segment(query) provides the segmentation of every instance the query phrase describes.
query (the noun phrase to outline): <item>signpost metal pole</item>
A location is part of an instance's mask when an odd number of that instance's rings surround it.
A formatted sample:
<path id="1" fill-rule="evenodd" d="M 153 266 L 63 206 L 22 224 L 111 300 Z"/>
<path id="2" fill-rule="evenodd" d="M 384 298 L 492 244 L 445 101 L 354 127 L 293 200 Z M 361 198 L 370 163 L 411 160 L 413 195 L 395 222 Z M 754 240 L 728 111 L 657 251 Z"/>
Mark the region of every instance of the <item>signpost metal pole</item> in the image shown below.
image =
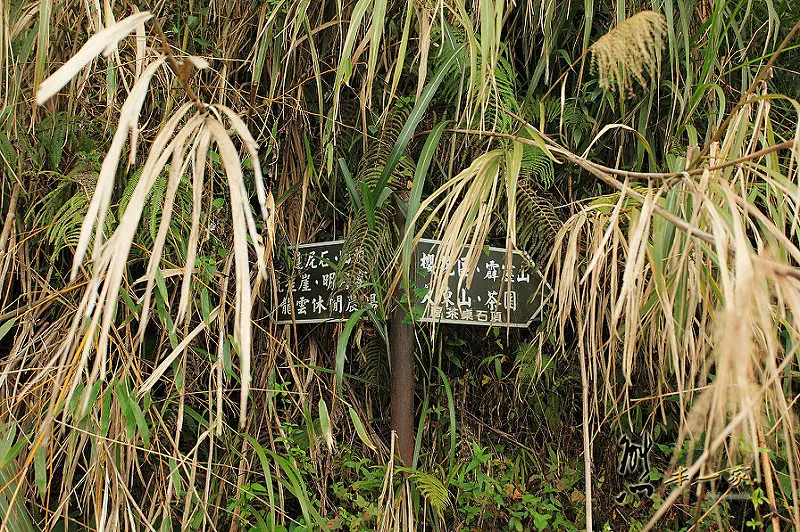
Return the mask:
<path id="1" fill-rule="evenodd" d="M 414 438 L 414 346 L 415 337 L 413 324 L 404 322 L 405 312 L 400 303 L 402 299 L 402 287 L 399 283 L 395 293 L 395 306 L 391 316 L 391 327 L 389 333 L 389 344 L 391 372 L 391 424 L 393 432 L 397 434 L 398 453 L 405 466 L 411 467 L 413 462 Z M 398 204 L 403 201 L 398 195 L 394 221 L 400 235 L 402 234 L 405 226 L 405 220 L 402 214 L 405 210 Z"/>
<path id="2" fill-rule="evenodd" d="M 411 467 L 413 459 L 414 439 L 414 332 L 413 325 L 404 322 L 404 310 L 399 304 L 392 313 L 390 335 L 391 391 L 391 426 L 397 437 L 398 454 L 405 465 Z"/>

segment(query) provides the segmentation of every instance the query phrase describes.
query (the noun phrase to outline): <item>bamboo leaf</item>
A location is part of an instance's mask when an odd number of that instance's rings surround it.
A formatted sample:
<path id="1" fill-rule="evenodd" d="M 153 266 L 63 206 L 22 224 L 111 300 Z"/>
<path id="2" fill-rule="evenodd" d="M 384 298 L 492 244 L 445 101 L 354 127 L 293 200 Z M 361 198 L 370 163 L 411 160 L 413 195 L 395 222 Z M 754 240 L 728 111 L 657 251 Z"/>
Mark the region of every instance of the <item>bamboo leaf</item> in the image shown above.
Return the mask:
<path id="1" fill-rule="evenodd" d="M 356 210 L 360 210 L 362 207 L 361 197 L 359 195 L 357 186 L 353 177 L 343 158 L 339 158 L 338 160 L 344 180 L 350 194 L 354 206 Z"/>
<path id="2" fill-rule="evenodd" d="M 333 87 L 334 95 L 334 112 L 338 111 L 339 97 L 342 83 L 347 83 L 352 72 L 351 65 L 351 61 L 353 49 L 360 25 L 369 5 L 372 0 L 359 0 L 354 7 L 350 14 L 350 24 L 344 42 L 340 56 L 341 60 L 337 72 Z"/>
<path id="3" fill-rule="evenodd" d="M 368 63 L 367 84 L 367 90 L 371 93 L 372 86 L 379 55 L 382 51 L 380 43 L 384 33 L 384 24 L 386 20 L 387 0 L 373 0 L 372 18 L 370 30 L 370 39 Z"/>
<path id="4" fill-rule="evenodd" d="M 406 286 L 408 286 L 408 277 L 410 273 L 410 265 L 412 257 L 413 240 L 415 228 L 415 220 L 418 212 L 425 183 L 427 179 L 428 169 L 433 158 L 444 130 L 449 125 L 449 121 L 443 121 L 436 125 L 428 136 L 420 154 L 415 170 L 407 208 L 405 227 L 404 231 L 405 237 L 403 243 L 403 273 Z"/>
<path id="5" fill-rule="evenodd" d="M 337 385 L 337 393 L 341 393 L 341 388 L 344 370 L 344 365 L 348 343 L 353 330 L 362 315 L 370 309 L 363 308 L 356 311 L 350 316 L 345 324 L 344 328 L 338 339 L 335 366 L 335 373 Z"/>
<path id="6" fill-rule="evenodd" d="M 271 468 L 267 458 L 266 450 L 254 439 L 248 435 L 244 436 L 249 443 L 250 443 L 257 455 L 261 464 L 263 473 L 265 477 L 266 487 L 269 503 L 271 508 L 275 508 L 275 496 Z M 275 512 L 273 511 L 269 513 L 270 522 L 269 524 L 270 530 L 275 531 Z"/>
<path id="7" fill-rule="evenodd" d="M 8 320 L 1 325 L 0 326 L 0 340 L 2 340 L 5 335 L 12 329 L 16 321 L 16 318 L 12 318 Z"/>
<path id="8" fill-rule="evenodd" d="M 442 381 L 448 403 L 449 421 L 449 433 L 450 439 L 449 460 L 450 470 L 453 469 L 455 458 L 457 434 L 457 428 L 455 410 L 455 405 L 449 380 L 441 368 L 437 366 L 437 371 Z"/>
<path id="9" fill-rule="evenodd" d="M 418 125 L 422 119 L 434 95 L 445 77 L 450 74 L 450 70 L 460 59 L 463 46 L 458 46 L 442 64 L 432 78 L 412 110 L 403 128 L 399 134 L 375 188 L 371 191 L 370 198 L 365 198 L 364 202 L 368 216 L 373 215 L 377 203 L 372 200 L 378 197 L 388 183 L 392 173 L 403 155 Z"/>
<path id="10" fill-rule="evenodd" d="M 378 452 L 375 446 L 370 439 L 363 424 L 355 410 L 351 407 L 349 407 L 349 414 L 358 435 L 362 442 L 373 451 Z"/>
<path id="11" fill-rule="evenodd" d="M 53 74 L 41 83 L 36 94 L 37 105 L 42 105 L 53 96 L 73 78 L 78 74 L 80 70 L 94 59 L 102 52 L 112 49 L 118 41 L 128 36 L 140 24 L 150 19 L 152 15 L 145 11 L 130 16 L 117 23 L 102 30 L 91 37 L 82 48 Z"/>
<path id="12" fill-rule="evenodd" d="M 334 442 L 332 428 L 327 406 L 324 399 L 320 399 L 318 406 L 319 410 L 320 429 L 325 438 L 329 449 L 334 449 Z"/>

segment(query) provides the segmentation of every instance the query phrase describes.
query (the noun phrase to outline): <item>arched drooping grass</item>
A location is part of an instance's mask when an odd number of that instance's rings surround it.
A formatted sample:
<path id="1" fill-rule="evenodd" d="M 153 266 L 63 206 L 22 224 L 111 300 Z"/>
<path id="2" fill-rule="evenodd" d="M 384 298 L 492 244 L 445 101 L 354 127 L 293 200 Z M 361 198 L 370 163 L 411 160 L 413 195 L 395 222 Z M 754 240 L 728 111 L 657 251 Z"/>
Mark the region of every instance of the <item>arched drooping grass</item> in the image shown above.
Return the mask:
<path id="1" fill-rule="evenodd" d="M 200 238 L 201 201 L 210 150 L 215 146 L 229 189 L 234 246 L 235 298 L 233 302 L 232 344 L 238 354 L 241 386 L 239 410 L 240 428 L 248 417 L 248 399 L 251 376 L 251 278 L 249 248 L 255 251 L 258 271 L 265 278 L 274 238 L 274 199 L 264 186 L 256 143 L 243 121 L 229 107 L 193 101 L 181 105 L 164 123 L 149 149 L 140 177 L 115 228 L 108 234 L 104 231 L 124 147 L 130 136 L 135 143 L 140 112 L 149 94 L 150 81 L 169 62 L 174 66 L 175 58 L 145 49 L 139 56 L 139 75 L 121 109 L 116 131 L 103 161 L 76 247 L 72 270 L 73 281 L 88 269 L 88 279 L 69 328 L 58 349 L 32 377 L 17 397 L 21 400 L 47 382 L 51 396 L 19 475 L 35 462 L 37 470 L 60 424 L 76 420 L 76 411 L 86 413 L 102 388 L 116 388 L 123 411 L 133 412 L 136 428 L 149 448 L 149 429 L 138 404 L 200 332 L 215 325 L 227 337 L 227 308 L 216 307 L 162 359 L 148 379 L 121 393 L 115 372 L 122 367 L 138 367 L 136 359 L 154 303 L 153 291 L 162 278 L 161 261 L 170 227 L 176 193 L 181 179 L 190 179 L 193 192 L 192 225 L 186 248 L 186 262 L 181 267 L 182 283 L 177 311 L 172 319 L 172 333 L 187 326 L 190 281 L 196 269 L 195 260 Z M 163 209 L 144 277 L 145 289 L 138 304 L 138 331 L 126 350 L 117 343 L 116 317 L 128 259 L 150 191 L 168 163 L 169 169 Z M 138 28 L 141 35 L 150 13 L 137 13 L 96 33 L 69 61 L 43 82 L 36 96 L 40 106 L 53 96 L 102 52 L 111 53 L 122 39 Z M 234 133 L 249 156 L 266 235 L 263 239 L 257 228 L 245 187 L 242 161 L 232 137 Z M 104 495 L 90 501 L 99 516 L 109 516 Z M 108 482 L 115 478 L 114 465 L 101 459 L 94 467 L 110 467 L 104 472 Z M 187 62 L 201 69 L 207 66 L 201 58 L 187 58 Z M 111 502 L 118 508 L 130 507 L 122 497 Z M 102 438 L 92 443 L 95 451 L 105 448 Z M 91 246 L 91 261 L 86 265 L 84 259 Z M 222 426 L 211 426 L 207 431 L 218 432 Z M 65 405 L 77 405 L 75 411 Z"/>

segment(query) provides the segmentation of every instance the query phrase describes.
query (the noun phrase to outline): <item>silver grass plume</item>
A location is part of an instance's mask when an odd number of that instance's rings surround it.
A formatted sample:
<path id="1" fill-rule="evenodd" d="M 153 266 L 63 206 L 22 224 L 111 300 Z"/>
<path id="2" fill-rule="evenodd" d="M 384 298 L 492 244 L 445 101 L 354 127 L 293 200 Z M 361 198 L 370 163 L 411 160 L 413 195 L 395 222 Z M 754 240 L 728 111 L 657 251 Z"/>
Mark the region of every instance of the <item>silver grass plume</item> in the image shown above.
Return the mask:
<path id="1" fill-rule="evenodd" d="M 651 11 L 643 11 L 625 20 L 594 43 L 590 48 L 592 55 L 591 64 L 592 70 L 598 73 L 600 87 L 604 90 L 610 90 L 615 87 L 627 92 L 631 91 L 634 79 L 646 87 L 645 70 L 652 77 L 657 77 L 660 63 L 664 37 L 668 28 L 664 15 Z"/>

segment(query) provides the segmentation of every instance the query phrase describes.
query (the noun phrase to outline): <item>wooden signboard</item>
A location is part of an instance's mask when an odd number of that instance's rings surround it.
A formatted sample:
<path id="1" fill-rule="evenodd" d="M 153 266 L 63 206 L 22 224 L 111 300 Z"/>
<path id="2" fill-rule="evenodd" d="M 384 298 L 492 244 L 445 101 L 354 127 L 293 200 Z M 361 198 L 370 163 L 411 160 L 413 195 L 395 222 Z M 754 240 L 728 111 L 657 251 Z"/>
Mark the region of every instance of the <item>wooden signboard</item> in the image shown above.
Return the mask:
<path id="1" fill-rule="evenodd" d="M 359 308 L 358 303 L 349 297 L 346 290 L 338 290 L 336 266 L 339 264 L 343 240 L 305 244 L 291 248 L 293 258 L 287 270 L 279 273 L 278 290 L 279 303 L 278 308 L 278 323 L 317 323 L 345 321 Z M 368 303 L 377 307 L 377 299 L 373 293 L 373 300 Z"/>
<path id="2" fill-rule="evenodd" d="M 542 301 L 541 293 L 545 286 L 536 266 L 522 253 L 514 252 L 511 271 L 506 271 L 505 250 L 501 248 L 485 247 L 480 255 L 470 287 L 465 284 L 468 272 L 464 271 L 466 248 L 450 274 L 447 290 L 436 308 L 429 304 L 428 284 L 435 268 L 446 268 L 447 264 L 436 264 L 436 251 L 439 241 L 422 238 L 415 249 L 412 268 L 415 304 L 423 322 L 521 327 L 526 327 L 539 311 Z M 338 286 L 336 266 L 340 263 L 343 240 L 301 245 L 291 249 L 291 263 L 279 276 L 278 323 L 317 323 L 345 321 L 362 306 L 349 296 L 348 291 Z M 364 304 L 377 307 L 377 297 L 372 293 Z M 460 276 L 466 278 L 459 284 Z"/>
<path id="3" fill-rule="evenodd" d="M 425 310 L 421 321 L 441 323 L 526 327 L 538 312 L 542 303 L 541 291 L 545 288 L 542 278 L 532 261 L 520 252 L 514 252 L 509 272 L 506 267 L 506 252 L 504 248 L 484 247 L 480 255 L 469 288 L 466 281 L 469 272 L 465 271 L 467 247 L 462 253 L 449 275 L 448 287 L 437 307 L 428 304 L 429 292 L 416 304 Z M 428 289 L 431 276 L 435 268 L 447 269 L 449 265 L 436 263 L 437 240 L 421 239 L 415 250 L 416 288 Z M 465 278 L 459 283 L 460 276 Z"/>

